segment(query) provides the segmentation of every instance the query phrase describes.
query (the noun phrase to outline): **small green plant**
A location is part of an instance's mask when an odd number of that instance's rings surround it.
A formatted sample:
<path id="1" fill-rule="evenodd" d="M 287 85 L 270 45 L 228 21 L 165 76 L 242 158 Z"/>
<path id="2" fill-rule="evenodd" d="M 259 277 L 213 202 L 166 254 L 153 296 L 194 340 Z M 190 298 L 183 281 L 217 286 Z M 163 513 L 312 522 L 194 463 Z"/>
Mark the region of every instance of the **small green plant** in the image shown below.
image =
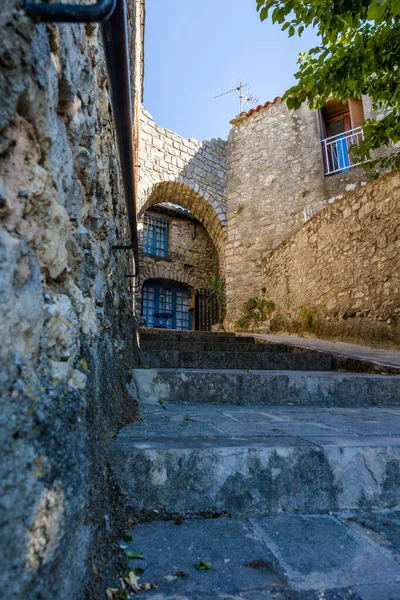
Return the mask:
<path id="1" fill-rule="evenodd" d="M 270 317 L 276 308 L 276 305 L 274 301 L 263 298 L 254 297 L 256 298 L 250 298 L 243 303 L 242 309 L 244 314 L 235 323 L 236 327 L 239 331 L 243 330 L 247 330 L 260 324 Z"/>
<path id="2" fill-rule="evenodd" d="M 234 216 L 238 216 L 242 213 L 244 209 L 244 205 L 241 203 L 240 203 L 237 209 L 234 213 Z"/>
<path id="3" fill-rule="evenodd" d="M 219 278 L 217 275 L 214 274 L 210 276 L 208 280 L 214 294 L 214 295 L 219 297 L 225 293 L 225 284 L 224 280 Z"/>
<path id="4" fill-rule="evenodd" d="M 143 560 L 146 558 L 144 554 L 142 553 L 137 553 L 133 551 L 126 551 L 125 554 L 128 560 L 129 559 L 139 559 Z"/>
<path id="5" fill-rule="evenodd" d="M 226 306 L 225 285 L 225 281 L 214 274 L 209 277 L 209 284 L 212 290 L 212 294 L 216 300 L 218 304 L 218 325 L 220 330 L 224 332 L 224 322 L 226 314 Z"/>
<path id="6" fill-rule="evenodd" d="M 209 570 L 212 568 L 212 564 L 210 562 L 202 561 L 198 563 L 195 568 L 198 570 Z"/>
<path id="7" fill-rule="evenodd" d="M 312 329 L 315 316 L 315 312 L 313 308 L 309 307 L 299 307 L 298 309 L 300 320 L 302 327 L 302 329 L 306 331 L 310 331 Z"/>

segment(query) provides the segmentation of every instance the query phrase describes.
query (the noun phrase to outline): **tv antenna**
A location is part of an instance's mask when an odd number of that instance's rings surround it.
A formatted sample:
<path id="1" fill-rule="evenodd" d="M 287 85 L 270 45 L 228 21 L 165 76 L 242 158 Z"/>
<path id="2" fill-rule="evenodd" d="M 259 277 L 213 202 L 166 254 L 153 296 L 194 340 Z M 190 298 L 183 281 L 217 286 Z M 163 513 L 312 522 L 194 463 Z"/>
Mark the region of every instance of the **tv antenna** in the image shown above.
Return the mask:
<path id="1" fill-rule="evenodd" d="M 235 87 L 214 97 L 216 99 L 234 92 L 239 92 L 240 112 L 243 112 L 244 104 L 249 105 L 252 103 L 256 103 L 259 99 L 251 94 L 250 93 L 251 88 L 245 91 L 243 89 L 248 87 L 248 84 L 246 83 L 239 82 L 239 84 L 234 83 Z"/>

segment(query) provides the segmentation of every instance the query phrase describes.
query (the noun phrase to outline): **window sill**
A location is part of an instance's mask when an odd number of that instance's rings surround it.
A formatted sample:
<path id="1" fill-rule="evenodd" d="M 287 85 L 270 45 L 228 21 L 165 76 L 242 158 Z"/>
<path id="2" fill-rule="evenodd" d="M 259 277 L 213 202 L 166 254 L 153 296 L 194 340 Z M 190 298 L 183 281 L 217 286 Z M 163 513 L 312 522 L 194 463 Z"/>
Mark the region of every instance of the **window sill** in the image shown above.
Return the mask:
<path id="1" fill-rule="evenodd" d="M 166 261 L 171 262 L 172 258 L 174 258 L 170 255 L 165 256 L 161 256 L 155 255 L 148 253 L 143 252 L 141 253 L 143 257 L 148 257 L 157 261 Z"/>

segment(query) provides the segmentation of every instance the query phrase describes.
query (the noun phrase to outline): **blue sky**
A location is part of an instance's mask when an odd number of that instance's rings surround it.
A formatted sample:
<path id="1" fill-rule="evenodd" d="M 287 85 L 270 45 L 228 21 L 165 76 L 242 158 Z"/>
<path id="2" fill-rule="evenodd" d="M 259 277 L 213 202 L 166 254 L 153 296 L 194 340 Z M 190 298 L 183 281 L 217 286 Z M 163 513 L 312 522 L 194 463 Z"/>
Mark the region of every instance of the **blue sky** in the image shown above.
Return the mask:
<path id="1" fill-rule="evenodd" d="M 244 79 L 251 87 L 251 92 L 263 103 L 283 93 L 293 82 L 298 52 L 307 50 L 316 44 L 316 36 L 312 30 L 304 32 L 301 38 L 296 37 L 290 38 L 269 20 L 261 23 L 256 10 L 256 0 L 146 0 L 145 77 L 145 106 L 158 124 L 188 138 L 193 137 L 200 140 L 216 137 L 226 138 L 230 128 L 229 121 L 239 113 L 239 101 L 237 93 L 215 100 L 214 96 L 233 87 L 234 83 Z"/>

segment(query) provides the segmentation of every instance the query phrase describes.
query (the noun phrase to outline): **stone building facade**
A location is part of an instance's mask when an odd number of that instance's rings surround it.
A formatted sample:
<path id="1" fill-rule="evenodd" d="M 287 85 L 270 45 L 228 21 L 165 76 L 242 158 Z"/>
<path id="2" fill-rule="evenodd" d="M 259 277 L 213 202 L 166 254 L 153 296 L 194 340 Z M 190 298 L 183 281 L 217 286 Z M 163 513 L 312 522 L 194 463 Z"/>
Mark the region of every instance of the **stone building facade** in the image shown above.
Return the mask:
<path id="1" fill-rule="evenodd" d="M 169 257 L 152 257 L 142 251 L 140 260 L 141 274 L 137 284 L 135 301 L 137 312 L 150 327 L 158 323 L 151 315 L 160 312 L 159 307 L 168 304 L 170 314 L 176 313 L 176 298 L 187 307 L 190 295 L 210 286 L 209 279 L 211 275 L 217 277 L 224 272 L 226 237 L 226 142 L 220 139 L 200 142 L 193 139 L 187 140 L 176 134 L 155 124 L 150 114 L 143 107 L 140 111 L 139 134 L 137 142 L 138 168 L 138 183 L 137 200 L 139 221 L 143 222 L 153 209 L 159 210 L 160 206 L 171 205 L 183 209 L 179 221 L 176 212 L 169 226 Z M 185 318 L 177 323 L 175 316 L 168 326 L 187 328 L 195 328 L 196 312 L 185 307 Z M 165 294 L 174 296 L 167 301 Z"/>
<path id="2" fill-rule="evenodd" d="M 203 224 L 218 252 L 220 277 L 225 278 L 227 305 L 226 328 L 235 329 L 236 320 L 242 316 L 243 303 L 250 298 L 272 298 L 263 274 L 265 262 L 275 248 L 314 215 L 347 197 L 351 200 L 352 194 L 369 183 L 368 174 L 360 167 L 353 165 L 348 147 L 361 139 L 360 125 L 364 118 L 380 118 L 381 114 L 373 113 L 369 99 L 365 97 L 361 101 L 351 100 L 346 106 L 339 102 L 329 101 L 321 111 L 314 111 L 303 105 L 298 111 L 290 111 L 280 98 L 241 114 L 232 121 L 232 129 L 227 141 L 215 140 L 200 143 L 193 139 L 187 140 L 155 124 L 148 112 L 141 108 L 138 144 L 139 181 L 138 194 L 139 218 L 150 208 L 168 202 L 185 207 Z M 168 269 L 181 273 L 180 266 L 172 259 Z M 138 307 L 141 299 L 143 282 L 142 276 L 139 285 Z M 344 134 L 337 134 L 338 124 L 346 130 Z"/>
<path id="3" fill-rule="evenodd" d="M 304 105 L 297 111 L 289 111 L 285 103 L 279 98 L 240 115 L 232 121 L 232 128 L 227 142 L 216 140 L 201 143 L 183 138 L 156 125 L 145 110 L 141 111 L 139 146 L 140 166 L 139 197 L 139 216 L 149 208 L 161 203 L 172 202 L 190 210 L 204 226 L 218 251 L 220 277 L 225 279 L 227 303 L 226 328 L 236 329 L 236 320 L 242 316 L 244 302 L 251 298 L 281 299 L 281 292 L 274 298 L 266 276 L 268 260 L 273 260 L 273 251 L 297 230 L 303 230 L 307 221 L 315 215 L 332 207 L 332 215 L 336 203 L 352 206 L 354 194 L 364 186 L 371 187 L 368 175 L 361 167 L 353 166 L 348 146 L 361 138 L 359 124 L 367 117 L 381 118 L 379 114 L 373 113 L 369 99 L 364 97 L 361 101 L 351 100 L 348 107 L 330 100 L 322 111 L 313 111 Z M 338 121 L 351 132 L 336 135 Z M 180 266 L 172 259 L 168 269 L 180 272 Z M 274 323 L 289 323 L 281 315 Z M 335 291 L 343 297 L 348 297 L 345 289 Z M 382 300 L 379 290 L 374 301 L 379 304 Z M 312 251 L 305 246 L 302 252 L 312 255 Z M 387 312 L 383 304 L 379 315 Z M 383 326 L 378 337 L 384 339 Z M 392 331 L 387 331 L 388 339 L 392 339 Z M 355 329 L 347 335 L 358 335 Z M 343 336 L 347 327 L 341 327 Z M 339 248 L 335 255 L 342 255 Z"/>
<path id="4" fill-rule="evenodd" d="M 344 168 L 332 175 L 325 176 L 324 154 L 321 139 L 324 135 L 321 130 L 321 120 L 319 111 L 312 111 L 304 104 L 298 111 L 289 111 L 285 103 L 278 98 L 233 119 L 227 146 L 227 219 L 226 276 L 228 307 L 228 315 L 232 323 L 236 319 L 245 299 L 265 295 L 261 266 L 266 255 L 292 232 L 300 227 L 309 217 L 367 183 L 368 176 L 362 168 Z M 364 117 L 370 116 L 370 106 L 364 98 Z"/>

